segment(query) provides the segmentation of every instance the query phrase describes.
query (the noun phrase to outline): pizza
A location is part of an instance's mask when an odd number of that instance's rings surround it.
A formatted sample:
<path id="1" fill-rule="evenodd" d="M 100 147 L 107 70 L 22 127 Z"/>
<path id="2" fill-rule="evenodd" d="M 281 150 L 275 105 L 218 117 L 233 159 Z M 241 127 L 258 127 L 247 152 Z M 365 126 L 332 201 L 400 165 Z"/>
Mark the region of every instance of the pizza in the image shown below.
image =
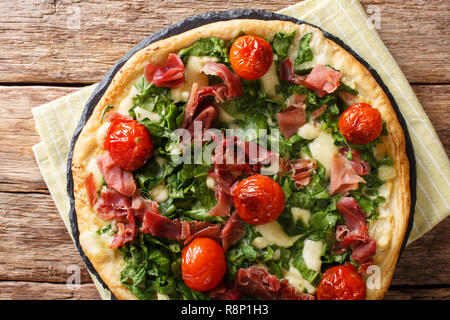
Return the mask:
<path id="1" fill-rule="evenodd" d="M 283 21 L 238 19 L 208 24 L 148 45 L 131 56 L 116 74 L 82 130 L 74 146 L 72 165 L 76 217 L 82 250 L 111 292 L 119 299 L 238 299 L 349 300 L 382 298 L 389 286 L 407 228 L 410 209 L 409 170 L 404 134 L 388 97 L 369 71 L 352 55 L 313 26 Z"/>

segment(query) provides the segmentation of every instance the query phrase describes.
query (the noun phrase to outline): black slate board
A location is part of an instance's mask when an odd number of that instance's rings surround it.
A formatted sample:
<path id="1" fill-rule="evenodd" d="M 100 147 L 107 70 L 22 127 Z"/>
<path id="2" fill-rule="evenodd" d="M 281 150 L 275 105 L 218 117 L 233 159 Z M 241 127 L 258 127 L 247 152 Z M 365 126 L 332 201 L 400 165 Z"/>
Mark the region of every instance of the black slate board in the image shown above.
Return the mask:
<path id="1" fill-rule="evenodd" d="M 105 75 L 99 83 L 84 107 L 82 114 L 71 141 L 70 151 L 68 156 L 67 169 L 67 191 L 70 198 L 70 211 L 69 215 L 71 227 L 71 232 L 78 250 L 88 270 L 93 274 L 106 290 L 109 290 L 83 251 L 79 241 L 79 233 L 75 208 L 75 204 L 71 166 L 74 146 L 82 129 L 90 117 L 95 107 L 107 89 L 114 76 L 130 57 L 139 50 L 154 42 L 176 35 L 203 25 L 215 22 L 237 19 L 275 20 L 290 21 L 297 24 L 305 24 L 310 25 L 323 31 L 325 37 L 335 42 L 356 58 L 360 63 L 366 67 L 387 95 L 395 111 L 404 132 L 406 143 L 406 150 L 410 166 L 411 209 L 409 219 L 409 223 L 407 228 L 400 255 L 405 247 L 413 224 L 415 203 L 416 203 L 416 172 L 414 151 L 406 124 L 405 120 L 399 110 L 398 106 L 388 88 L 384 83 L 375 69 L 374 69 L 339 38 L 310 23 L 288 16 L 260 10 L 230 10 L 228 11 L 209 12 L 191 17 L 154 33 L 143 40 L 134 47 L 117 62 Z M 117 299 L 111 292 L 112 299 Z"/>

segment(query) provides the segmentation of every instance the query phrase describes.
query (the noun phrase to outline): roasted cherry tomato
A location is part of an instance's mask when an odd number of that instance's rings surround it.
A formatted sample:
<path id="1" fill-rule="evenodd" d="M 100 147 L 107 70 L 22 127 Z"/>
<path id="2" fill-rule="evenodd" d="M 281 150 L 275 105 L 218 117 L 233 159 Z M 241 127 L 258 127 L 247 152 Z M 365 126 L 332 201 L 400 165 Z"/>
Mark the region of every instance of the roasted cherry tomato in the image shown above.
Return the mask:
<path id="1" fill-rule="evenodd" d="M 285 205 L 285 199 L 283 190 L 277 182 L 266 176 L 258 174 L 256 174 L 239 182 L 234 191 L 233 198 L 235 207 L 240 218 L 249 224 L 256 225 L 264 224 L 275 220 L 279 217 L 283 210 Z"/>
<path id="2" fill-rule="evenodd" d="M 338 124 L 339 129 L 347 141 L 354 144 L 366 144 L 378 138 L 383 128 L 381 115 L 378 110 L 365 103 L 356 103 L 346 109 L 340 117 Z"/>
<path id="3" fill-rule="evenodd" d="M 127 171 L 133 171 L 141 167 L 151 157 L 153 150 L 153 140 L 145 126 L 132 119 L 115 118 L 112 122 L 107 132 L 104 144 L 105 149 L 109 151 L 111 157 L 117 166 Z"/>
<path id="4" fill-rule="evenodd" d="M 193 290 L 200 291 L 207 291 L 212 289 L 218 285 L 222 281 L 226 271 L 226 260 L 223 248 L 215 241 L 210 238 L 196 238 L 185 247 L 182 251 L 182 259 L 181 266 L 183 279 L 186 285 Z"/>
<path id="5" fill-rule="evenodd" d="M 242 78 L 248 80 L 255 80 L 261 78 L 269 69 L 273 60 L 273 55 L 271 45 L 265 40 L 259 37 L 248 35 L 237 38 L 232 45 L 230 51 L 230 63 L 234 71 Z"/>
<path id="6" fill-rule="evenodd" d="M 355 266 L 348 264 L 329 268 L 323 275 L 322 279 L 317 289 L 317 300 L 364 300 L 366 297 L 366 287 L 364 282 L 360 275 L 357 272 Z"/>

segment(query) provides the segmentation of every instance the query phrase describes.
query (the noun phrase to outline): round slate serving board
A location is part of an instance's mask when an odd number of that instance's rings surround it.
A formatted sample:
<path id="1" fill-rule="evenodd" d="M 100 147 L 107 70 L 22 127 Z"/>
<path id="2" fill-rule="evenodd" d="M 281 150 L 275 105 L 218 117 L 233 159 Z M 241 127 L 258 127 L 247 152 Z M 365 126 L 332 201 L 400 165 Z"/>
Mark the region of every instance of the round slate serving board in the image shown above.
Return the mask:
<path id="1" fill-rule="evenodd" d="M 229 20 L 238 19 L 275 20 L 289 21 L 299 24 L 308 24 L 323 31 L 325 37 L 335 42 L 356 58 L 360 63 L 366 67 L 387 95 L 395 111 L 404 132 L 406 143 L 406 150 L 410 166 L 411 212 L 410 210 L 409 222 L 403 243 L 401 253 L 405 247 L 413 224 L 414 212 L 416 200 L 416 175 L 414 151 L 412 145 L 405 121 L 399 110 L 398 106 L 389 90 L 382 80 L 378 73 L 363 59 L 340 39 L 314 25 L 292 17 L 271 12 L 259 10 L 228 10 L 230 11 L 209 12 L 191 17 L 173 25 L 158 31 L 147 37 L 134 47 L 117 62 L 105 75 L 99 83 L 84 107 L 80 120 L 73 135 L 67 164 L 67 191 L 70 198 L 70 211 L 69 215 L 71 227 L 71 232 L 78 250 L 88 270 L 93 274 L 106 290 L 109 290 L 83 251 L 79 241 L 79 233 L 75 208 L 75 204 L 71 166 L 74 146 L 82 129 L 90 117 L 95 107 L 107 89 L 113 78 L 118 71 L 133 54 L 152 43 L 210 23 Z M 112 300 L 117 298 L 111 293 Z"/>

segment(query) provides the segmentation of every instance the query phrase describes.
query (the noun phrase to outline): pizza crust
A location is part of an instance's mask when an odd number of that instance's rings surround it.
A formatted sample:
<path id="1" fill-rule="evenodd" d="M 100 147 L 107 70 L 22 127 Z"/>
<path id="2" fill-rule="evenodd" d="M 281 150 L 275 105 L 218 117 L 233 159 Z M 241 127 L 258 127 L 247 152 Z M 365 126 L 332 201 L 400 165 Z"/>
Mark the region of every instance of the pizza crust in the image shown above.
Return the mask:
<path id="1" fill-rule="evenodd" d="M 377 242 L 377 253 L 374 259 L 376 264 L 381 269 L 375 270 L 374 277 L 379 270 L 380 282 L 370 280 L 378 288 L 368 289 L 367 299 L 381 299 L 388 288 L 392 278 L 408 223 L 411 202 L 409 184 L 409 164 L 406 153 L 404 134 L 391 103 L 382 89 L 367 69 L 348 52 L 331 40 L 325 38 L 320 30 L 305 24 L 299 25 L 285 21 L 270 21 L 242 19 L 212 23 L 154 43 L 136 52 L 117 73 L 93 112 L 82 131 L 75 145 L 72 162 L 72 169 L 74 184 L 75 207 L 80 235 L 80 242 L 83 250 L 107 286 L 118 299 L 135 299 L 134 295 L 120 283 L 120 272 L 124 266 L 124 261 L 117 249 L 109 249 L 106 243 L 98 250 L 92 250 L 94 243 L 86 240 L 86 234 L 94 232 L 105 224 L 89 205 L 84 181 L 88 174 L 87 166 L 89 162 L 103 151 L 103 147 L 96 137 L 101 124 L 102 111 L 109 104 L 118 106 L 138 79 L 142 76 L 146 63 L 163 64 L 169 53 L 176 53 L 181 49 L 191 45 L 200 38 L 217 37 L 229 41 L 242 31 L 249 34 L 271 39 L 275 33 L 297 31 L 293 44 L 298 44 L 300 37 L 309 32 L 313 32 L 311 48 L 318 63 L 329 64 L 340 70 L 343 75 L 343 82 L 355 88 L 359 93 L 358 100 L 370 102 L 372 106 L 378 108 L 386 123 L 389 134 L 384 140 L 381 148 L 388 152 L 393 160 L 397 177 L 386 185 L 390 195 L 380 210 L 380 218 L 370 225 L 370 234 Z M 295 50 L 288 53 L 295 58 Z"/>

